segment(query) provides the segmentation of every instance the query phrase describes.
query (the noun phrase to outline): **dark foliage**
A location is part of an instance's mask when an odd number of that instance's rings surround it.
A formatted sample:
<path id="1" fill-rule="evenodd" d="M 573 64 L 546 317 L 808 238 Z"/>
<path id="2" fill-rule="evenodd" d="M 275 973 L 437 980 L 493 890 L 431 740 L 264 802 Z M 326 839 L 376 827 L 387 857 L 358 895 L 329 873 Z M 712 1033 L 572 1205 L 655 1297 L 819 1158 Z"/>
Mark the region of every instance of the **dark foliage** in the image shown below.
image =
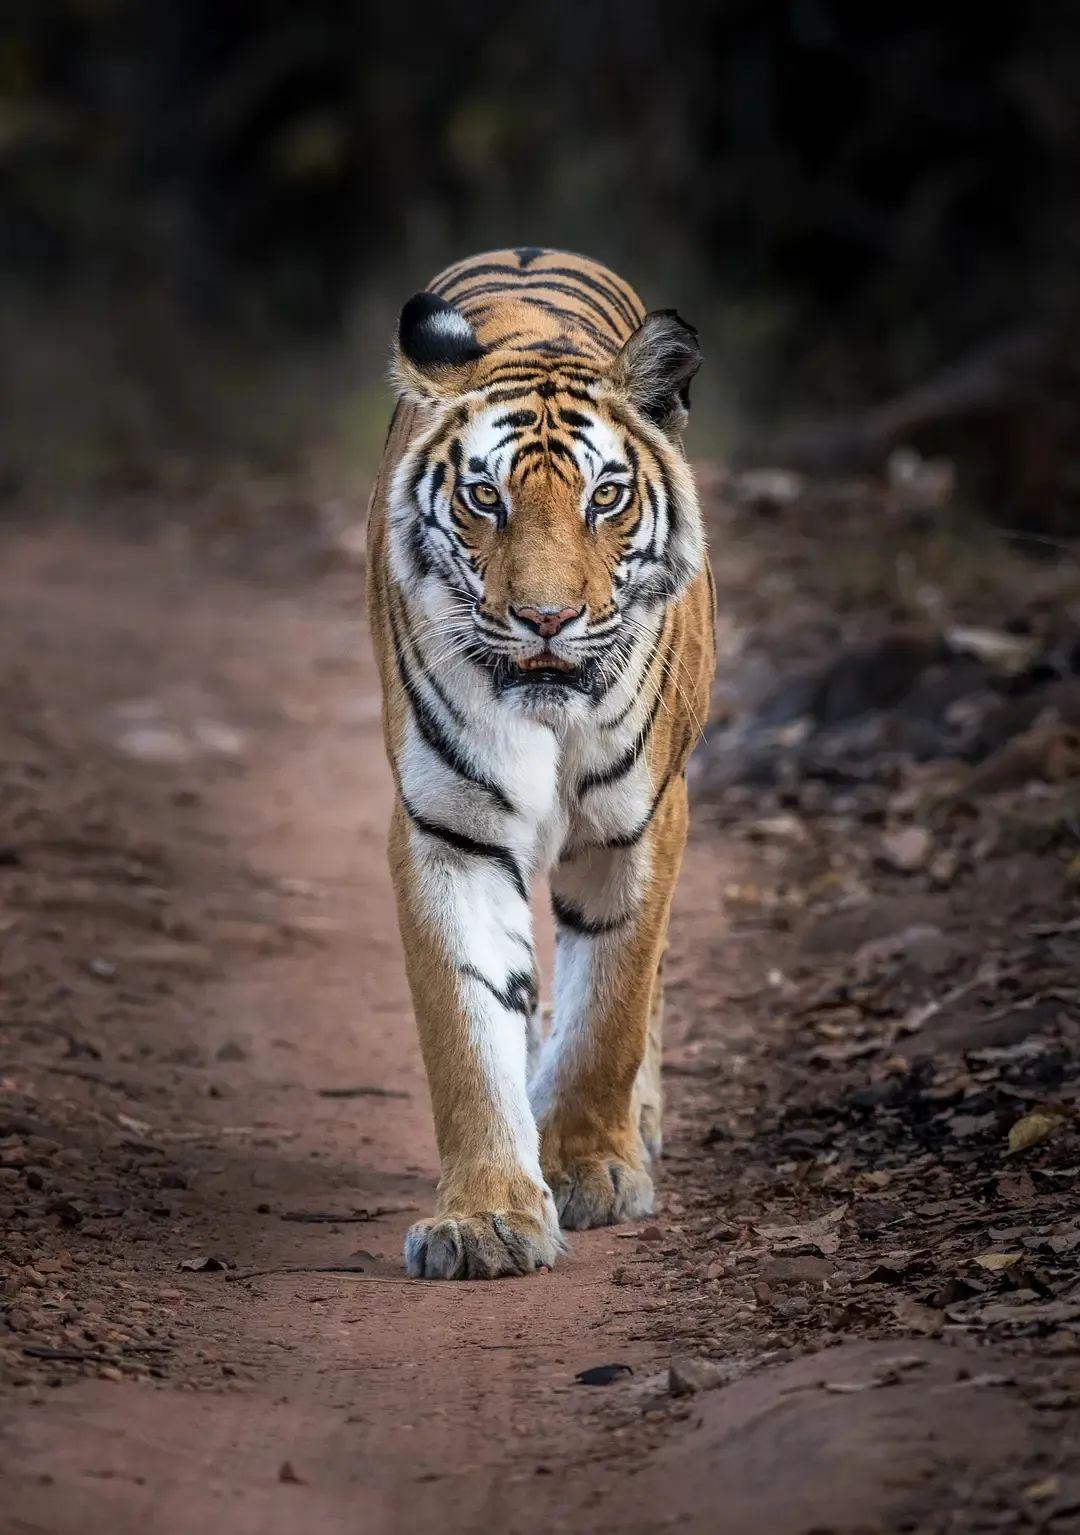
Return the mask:
<path id="1" fill-rule="evenodd" d="M 649 286 L 651 303 L 678 301 L 694 316 L 742 305 L 771 359 L 758 384 L 822 406 L 908 381 L 982 336 L 1022 320 L 1071 317 L 1080 244 L 1080 24 L 1068 0 L 1002 7 L 833 0 L 728 0 L 674 9 L 639 0 L 510 7 L 501 4 L 368 6 L 359 0 L 220 4 L 220 0 L 21 0 L 0 55 L 6 129 L 0 167 L 5 265 L 42 283 L 154 284 L 191 316 L 310 329 L 334 325 L 359 285 L 391 269 L 403 295 L 421 286 L 440 262 L 482 245 L 533 240 L 589 249 Z"/>

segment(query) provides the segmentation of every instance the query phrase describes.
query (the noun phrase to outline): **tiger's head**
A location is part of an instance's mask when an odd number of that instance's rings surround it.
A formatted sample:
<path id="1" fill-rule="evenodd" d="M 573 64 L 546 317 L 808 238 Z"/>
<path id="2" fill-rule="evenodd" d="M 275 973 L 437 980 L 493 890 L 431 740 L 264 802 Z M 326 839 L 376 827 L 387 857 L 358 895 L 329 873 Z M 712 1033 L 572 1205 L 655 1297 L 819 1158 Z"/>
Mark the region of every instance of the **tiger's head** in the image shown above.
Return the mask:
<path id="1" fill-rule="evenodd" d="M 428 417 L 399 465 L 390 497 L 394 575 L 407 591 L 423 588 L 425 605 L 435 624 L 442 614 L 449 640 L 492 673 L 497 692 L 524 707 L 598 696 L 630 653 L 650 614 L 678 598 L 703 561 L 703 532 L 694 484 L 680 444 L 689 404 L 689 385 L 702 360 L 695 331 L 672 311 L 652 312 L 606 363 L 546 343 L 534 351 L 482 345 L 466 317 L 433 294 L 422 292 L 409 301 L 401 315 L 394 362 L 399 387 Z"/>

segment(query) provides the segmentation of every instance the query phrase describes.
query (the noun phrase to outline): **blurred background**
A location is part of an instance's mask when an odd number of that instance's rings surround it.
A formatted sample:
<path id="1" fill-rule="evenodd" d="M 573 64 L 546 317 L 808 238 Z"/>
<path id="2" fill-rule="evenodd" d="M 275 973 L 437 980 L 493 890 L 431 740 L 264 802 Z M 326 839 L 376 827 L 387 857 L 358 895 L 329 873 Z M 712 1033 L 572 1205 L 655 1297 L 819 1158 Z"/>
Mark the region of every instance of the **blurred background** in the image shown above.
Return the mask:
<path id="1" fill-rule="evenodd" d="M 378 454 L 386 419 L 385 358 L 396 309 L 445 262 L 499 244 L 544 243 L 585 251 L 617 267 L 655 307 L 677 305 L 704 333 L 706 354 L 692 450 L 843 472 L 880 465 L 901 441 L 946 450 L 976 487 L 980 505 L 1014 524 L 1060 531 L 1072 526 L 1079 391 L 1074 357 L 1080 241 L 1080 18 L 1069 0 L 984 8 L 906 0 L 724 0 L 673 9 L 645 0 L 502 4 L 369 6 L 358 1 L 10 0 L 0 45 L 0 312 L 3 382 L 0 488 L 5 495 L 170 490 L 232 462 L 361 482 Z"/>
<path id="2" fill-rule="evenodd" d="M 4 1530 L 250 1529 L 344 1529 L 412 1506 L 437 1509 L 441 1528 L 615 1529 L 605 1485 L 636 1501 L 663 1470 L 660 1528 L 702 1487 L 701 1529 L 872 1529 L 1076 1535 L 1080 1493 L 1080 1215 L 1080 0 L 971 6 L 955 0 L 547 0 L 543 4 L 248 0 L 6 0 L 0 39 L 0 1444 L 10 1445 Z M 383 854 L 392 793 L 364 608 L 365 502 L 391 411 L 385 364 L 399 307 L 450 260 L 521 243 L 584 250 L 699 326 L 705 350 L 689 436 L 716 583 L 719 668 L 691 777 L 694 822 L 665 969 L 671 1107 L 660 1221 L 642 1241 L 580 1248 L 552 1303 L 455 1298 L 454 1313 L 391 1288 L 408 1211 L 428 1209 L 435 1161 Z M 601 1408 L 581 1404 L 572 1372 L 607 1357 L 635 1363 Z M 435 1356 L 462 1412 L 427 1386 Z M 458 665 L 452 625 L 436 664 Z"/>

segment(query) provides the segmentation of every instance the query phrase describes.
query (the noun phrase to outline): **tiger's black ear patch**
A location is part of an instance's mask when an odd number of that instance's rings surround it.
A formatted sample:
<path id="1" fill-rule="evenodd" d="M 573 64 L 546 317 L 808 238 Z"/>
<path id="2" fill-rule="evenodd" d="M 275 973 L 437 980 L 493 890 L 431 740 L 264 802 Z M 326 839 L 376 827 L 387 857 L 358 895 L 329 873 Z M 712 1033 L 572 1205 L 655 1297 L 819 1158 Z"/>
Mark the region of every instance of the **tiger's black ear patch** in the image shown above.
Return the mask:
<path id="1" fill-rule="evenodd" d="M 672 434 L 680 433 L 688 417 L 691 382 L 703 360 L 696 329 L 671 309 L 651 312 L 624 345 L 616 359 L 611 373 L 616 385 L 625 392 L 639 411 L 663 430 Z"/>
<path id="2" fill-rule="evenodd" d="M 485 354 L 469 322 L 459 311 L 436 295 L 428 292 L 419 292 L 404 305 L 399 321 L 398 342 L 402 356 L 415 368 L 423 372 L 466 367 Z"/>

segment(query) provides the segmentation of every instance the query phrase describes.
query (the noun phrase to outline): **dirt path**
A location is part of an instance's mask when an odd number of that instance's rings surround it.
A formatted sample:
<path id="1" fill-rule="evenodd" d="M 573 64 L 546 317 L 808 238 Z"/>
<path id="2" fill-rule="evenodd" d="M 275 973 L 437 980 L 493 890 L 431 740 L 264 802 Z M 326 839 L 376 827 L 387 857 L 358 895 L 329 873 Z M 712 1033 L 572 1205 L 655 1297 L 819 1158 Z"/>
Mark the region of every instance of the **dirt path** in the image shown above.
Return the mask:
<path id="1" fill-rule="evenodd" d="M 238 1530 L 355 1529 L 361 1493 L 365 1530 L 396 1529 L 425 1515 L 456 1528 L 532 1525 L 545 1465 L 561 1483 L 569 1445 L 580 1458 L 577 1371 L 616 1356 L 640 1369 L 656 1355 L 617 1328 L 599 1333 L 610 1269 L 621 1245 L 609 1232 L 584 1235 L 544 1283 L 427 1285 L 405 1281 L 399 1259 L 404 1229 L 433 1199 L 434 1146 L 383 852 L 391 789 L 380 746 L 376 680 L 351 579 L 343 579 L 316 602 L 161 569 L 161 548 L 87 547 L 75 539 L 16 543 L 5 562 L 5 603 L 41 649 L 34 684 L 77 772 L 66 827 L 46 826 L 39 845 L 75 849 L 81 880 L 64 870 L 15 900 L 57 913 L 58 966 L 95 1011 L 93 1057 L 48 1062 L 8 1085 L 93 1106 L 102 1139 L 81 1149 L 88 1218 L 124 1172 L 111 1155 L 133 1147 L 152 1164 L 182 1165 L 183 1188 L 165 1173 L 159 1229 L 105 1275 L 173 1320 L 162 1353 L 166 1375 L 194 1392 L 92 1380 L 36 1399 L 9 1430 L 19 1530 L 86 1531 L 90 1515 L 113 1530 L 191 1531 L 210 1519 Z M 232 1273 L 177 1273 L 179 1262 L 215 1254 L 244 1270 L 357 1263 L 359 1274 L 284 1273 L 236 1282 Z M 144 861 L 120 899 L 104 865 L 120 856 Z M 391 1212 L 365 1224 L 310 1219 L 379 1208 Z M 98 1259 L 81 1217 L 69 1244 Z M 286 1461 L 304 1486 L 279 1482 Z"/>
<path id="2" fill-rule="evenodd" d="M 1039 1527 L 1065 1529 L 1073 1471 L 1062 1401 L 1040 1417 L 1029 1399 L 1051 1388 L 1038 1358 L 1007 1345 L 989 1353 L 968 1325 L 893 1316 L 905 1269 L 882 1281 L 874 1256 L 918 1245 L 872 1212 L 834 1243 L 831 1224 L 905 1176 L 890 1151 L 841 1173 L 827 1146 L 817 1176 L 797 1160 L 816 1132 L 776 1120 L 777 1101 L 820 1117 L 832 1087 L 786 1075 L 795 992 L 776 967 L 799 968 L 795 935 L 761 890 L 784 881 L 771 833 L 748 843 L 705 816 L 689 851 L 671 952 L 670 1151 L 658 1219 L 642 1227 L 577 1235 L 554 1273 L 495 1285 L 409 1283 L 399 1263 L 403 1231 L 432 1201 L 435 1153 L 382 850 L 390 793 L 355 570 L 264 586 L 209 572 L 165 535 L 139 545 L 104 533 L 5 534 L 0 586 L 7 635 L 1 888 L 5 1015 L 0 1200 L 7 1235 L 0 1431 L 6 1533 L 243 1532 L 453 1530 L 689 1530 L 938 1529 L 904 1511 L 924 1504 L 949 1519 L 980 1500 L 956 1490 L 988 1460 L 1011 1460 L 1010 1480 L 992 1507 L 1039 1508 L 1022 1490 L 1046 1480 Z M 760 1238 L 752 1222 L 840 1214 L 801 1237 Z M 669 1391 L 668 1362 L 685 1352 L 708 1359 L 713 1376 Z M 576 1372 L 615 1361 L 634 1368 L 607 1391 L 575 1385 Z M 1008 1383 L 1008 1401 L 974 1389 L 958 1415 L 949 1393 L 971 1378 Z M 1053 1357 L 1070 1370 L 1076 1331 L 1065 1330 Z M 870 1412 L 851 1391 L 875 1390 Z"/>

